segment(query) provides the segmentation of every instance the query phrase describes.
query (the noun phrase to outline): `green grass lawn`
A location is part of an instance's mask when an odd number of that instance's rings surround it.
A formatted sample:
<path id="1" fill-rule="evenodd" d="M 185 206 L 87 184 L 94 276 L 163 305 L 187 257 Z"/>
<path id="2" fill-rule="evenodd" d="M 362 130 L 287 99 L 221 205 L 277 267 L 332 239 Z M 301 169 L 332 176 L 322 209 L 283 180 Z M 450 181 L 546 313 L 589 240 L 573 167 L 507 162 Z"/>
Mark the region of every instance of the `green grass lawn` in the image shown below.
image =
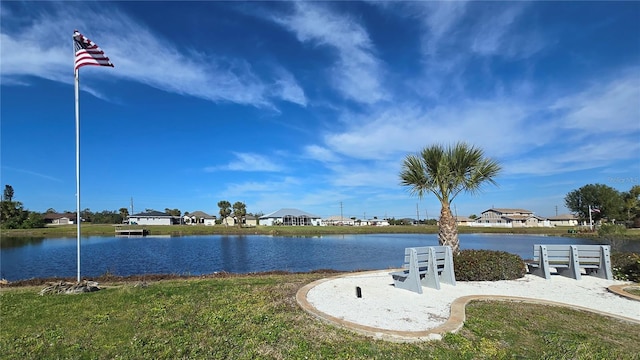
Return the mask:
<path id="1" fill-rule="evenodd" d="M 636 286 L 638 287 L 633 287 L 627 288 L 623 291 L 625 291 L 631 294 L 636 296 L 640 296 L 640 286 Z"/>
<path id="2" fill-rule="evenodd" d="M 125 282 L 102 284 L 103 290 L 79 295 L 38 295 L 40 287 L 5 288 L 0 290 L 0 356 L 5 359 L 75 358 L 108 359 L 120 358 L 133 359 L 364 359 L 637 359 L 640 352 L 640 326 L 593 314 L 555 307 L 509 302 L 474 302 L 467 306 L 468 321 L 459 333 L 447 335 L 440 341 L 401 344 L 375 340 L 321 322 L 299 308 L 295 301 L 295 293 L 302 285 L 330 275 L 314 273 L 300 274 L 272 274 L 223 276 L 151 282 L 145 287 Z"/>

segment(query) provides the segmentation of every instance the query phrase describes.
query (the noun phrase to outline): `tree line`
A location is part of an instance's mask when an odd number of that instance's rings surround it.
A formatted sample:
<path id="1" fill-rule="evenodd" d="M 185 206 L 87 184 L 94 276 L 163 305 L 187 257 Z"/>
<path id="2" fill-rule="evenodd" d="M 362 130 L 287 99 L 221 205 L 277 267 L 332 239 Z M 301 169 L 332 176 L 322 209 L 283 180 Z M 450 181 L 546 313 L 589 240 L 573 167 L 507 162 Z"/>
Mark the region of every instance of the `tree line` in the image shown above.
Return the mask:
<path id="1" fill-rule="evenodd" d="M 599 222 L 604 221 L 617 224 L 623 224 L 629 227 L 640 227 L 640 185 L 635 185 L 627 192 L 617 190 L 609 186 L 602 184 L 588 184 L 567 194 L 565 198 L 565 204 L 568 209 L 582 220 L 589 220 L 590 218 L 595 222 Z"/>
<path id="2" fill-rule="evenodd" d="M 0 226 L 4 229 L 17 229 L 38 228 L 45 227 L 46 223 L 45 219 L 48 214 L 58 214 L 59 212 L 52 208 L 47 209 L 44 213 L 26 210 L 21 202 L 14 200 L 15 192 L 11 185 L 5 185 L 4 191 L 0 204 Z M 80 215 L 83 222 L 88 222 L 98 224 L 121 224 L 130 215 L 127 207 L 123 207 L 116 211 L 105 210 L 98 212 L 94 212 L 87 208 L 80 211 Z M 232 205 L 228 200 L 218 201 L 219 213 L 222 219 L 231 216 L 237 219 L 238 224 L 241 224 L 243 219 L 248 215 L 254 215 L 250 213 L 247 213 L 245 204 L 241 202 L 236 202 Z M 165 208 L 164 212 L 172 216 L 180 217 L 183 213 L 178 209 Z M 76 210 L 72 211 L 65 210 L 60 213 L 66 213 L 75 214 Z M 145 209 L 146 212 L 157 211 L 153 209 Z M 183 214 L 188 215 L 189 211 Z"/>
<path id="3" fill-rule="evenodd" d="M 45 223 L 43 215 L 36 212 L 25 210 L 22 203 L 18 201 L 14 201 L 14 191 L 11 185 L 5 185 L 2 198 L 0 202 L 0 226 L 7 229 L 32 228 L 44 227 Z"/>

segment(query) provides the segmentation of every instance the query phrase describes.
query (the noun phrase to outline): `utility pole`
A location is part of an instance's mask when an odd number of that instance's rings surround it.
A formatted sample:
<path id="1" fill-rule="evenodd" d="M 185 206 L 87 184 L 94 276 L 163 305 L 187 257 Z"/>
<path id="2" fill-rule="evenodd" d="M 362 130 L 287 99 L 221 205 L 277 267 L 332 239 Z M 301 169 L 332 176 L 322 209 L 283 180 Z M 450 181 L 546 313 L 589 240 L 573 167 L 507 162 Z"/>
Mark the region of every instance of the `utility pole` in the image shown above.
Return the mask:
<path id="1" fill-rule="evenodd" d="M 343 216 L 343 204 L 341 200 L 340 205 L 340 220 L 341 222 L 344 221 Z"/>
<path id="2" fill-rule="evenodd" d="M 419 212 L 418 203 L 416 203 L 416 209 L 417 221 L 418 225 L 420 221 L 419 220 Z"/>
<path id="3" fill-rule="evenodd" d="M 555 214 L 557 218 L 558 215 L 558 207 L 556 204 L 555 209 Z"/>
<path id="4" fill-rule="evenodd" d="M 135 214 L 134 213 L 133 197 L 131 197 L 130 200 L 131 215 Z"/>

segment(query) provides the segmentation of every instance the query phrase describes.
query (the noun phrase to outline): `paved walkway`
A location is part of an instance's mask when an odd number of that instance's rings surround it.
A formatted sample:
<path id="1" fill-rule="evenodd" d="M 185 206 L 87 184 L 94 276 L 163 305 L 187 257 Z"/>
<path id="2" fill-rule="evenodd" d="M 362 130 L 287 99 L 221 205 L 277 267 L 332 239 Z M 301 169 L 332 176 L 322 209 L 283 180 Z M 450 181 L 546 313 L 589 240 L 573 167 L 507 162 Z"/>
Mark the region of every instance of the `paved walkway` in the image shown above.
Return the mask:
<path id="1" fill-rule="evenodd" d="M 302 287 L 297 294 L 297 301 L 304 310 L 321 319 L 371 337 L 394 341 L 418 341 L 441 338 L 446 332 L 454 332 L 462 328 L 465 317 L 465 305 L 471 300 L 496 300 L 519 301 L 568 307 L 597 313 L 640 324 L 640 298 L 621 291 L 632 283 L 602 279 L 591 276 L 583 276 L 581 281 L 555 275 L 549 280 L 528 274 L 522 279 L 492 282 L 457 282 L 456 286 L 441 284 L 441 290 L 423 288 L 423 294 L 395 288 L 388 270 L 346 274 L 319 280 Z M 360 288 L 361 297 L 357 296 L 356 287 Z"/>

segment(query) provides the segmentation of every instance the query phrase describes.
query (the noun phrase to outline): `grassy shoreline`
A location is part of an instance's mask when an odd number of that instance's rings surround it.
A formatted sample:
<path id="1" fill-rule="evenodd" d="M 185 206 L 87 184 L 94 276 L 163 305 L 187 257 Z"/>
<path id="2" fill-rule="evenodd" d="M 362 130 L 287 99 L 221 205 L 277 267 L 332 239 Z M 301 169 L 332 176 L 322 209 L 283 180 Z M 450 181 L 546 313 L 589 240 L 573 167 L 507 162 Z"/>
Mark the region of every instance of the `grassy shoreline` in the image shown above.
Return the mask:
<path id="1" fill-rule="evenodd" d="M 459 333 L 446 335 L 443 340 L 412 343 L 395 343 L 372 339 L 322 322 L 302 310 L 295 301 L 295 294 L 301 286 L 330 275 L 322 273 L 232 275 L 212 278 L 197 278 L 151 282 L 145 284 L 116 282 L 102 286 L 104 290 L 80 295 L 37 295 L 40 288 L 32 287 L 1 289 L 0 316 L 0 353 L 7 359 L 40 358 L 83 358 L 110 359 L 118 357 L 133 359 L 155 358 L 226 359 L 404 359 L 430 358 L 451 359 L 509 359 L 518 358 L 635 359 L 640 351 L 640 325 L 590 313 L 564 308 L 513 302 L 472 302 L 467 307 L 467 320 Z"/>
<path id="2" fill-rule="evenodd" d="M 429 234 L 438 233 L 438 226 L 320 226 L 261 226 L 244 228 L 219 226 L 158 225 L 150 226 L 118 226 L 107 224 L 82 224 L 81 231 L 83 236 L 115 236 L 115 228 L 132 229 L 147 229 L 151 235 L 165 235 L 178 236 L 201 235 L 269 235 L 292 236 L 311 236 L 352 234 L 419 233 Z M 570 227 L 538 228 L 492 228 L 459 226 L 459 233 L 463 234 L 474 233 L 519 234 L 545 235 L 575 237 L 598 237 L 597 233 L 585 233 L 571 234 L 567 231 L 574 228 Z M 77 233 L 77 228 L 74 224 L 33 229 L 4 229 L 0 231 L 0 238 L 11 237 L 75 237 Z M 630 229 L 623 238 L 632 240 L 640 240 L 640 229 Z"/>
<path id="3" fill-rule="evenodd" d="M 102 291 L 77 295 L 38 295 L 43 283 L 0 286 L 0 353 L 7 359 L 41 358 L 158 359 L 406 359 L 430 358 L 451 359 L 512 359 L 516 358 L 637 359 L 640 352 L 640 325 L 597 314 L 566 308 L 514 302 L 480 301 L 467 304 L 465 325 L 458 333 L 446 335 L 443 340 L 412 343 L 395 343 L 372 339 L 322 322 L 302 310 L 294 299 L 299 288 L 313 281 L 338 274 L 326 270 L 306 273 L 286 273 L 232 274 L 224 273 L 186 277 L 152 275 L 123 277 L 105 275 L 98 280 Z M 329 234 L 403 233 L 437 233 L 436 227 L 349 228 L 262 227 L 246 229 L 184 226 L 180 227 L 146 227 L 154 234 L 181 236 L 207 234 L 258 234 L 294 236 L 315 236 Z M 113 236 L 114 226 L 83 226 L 83 235 Z M 41 237 L 75 237 L 75 226 L 51 229 Z M 522 229 L 523 231 L 492 231 L 496 233 L 539 234 L 573 236 L 559 229 L 550 233 Z M 29 236 L 18 230 L 18 236 Z"/>

